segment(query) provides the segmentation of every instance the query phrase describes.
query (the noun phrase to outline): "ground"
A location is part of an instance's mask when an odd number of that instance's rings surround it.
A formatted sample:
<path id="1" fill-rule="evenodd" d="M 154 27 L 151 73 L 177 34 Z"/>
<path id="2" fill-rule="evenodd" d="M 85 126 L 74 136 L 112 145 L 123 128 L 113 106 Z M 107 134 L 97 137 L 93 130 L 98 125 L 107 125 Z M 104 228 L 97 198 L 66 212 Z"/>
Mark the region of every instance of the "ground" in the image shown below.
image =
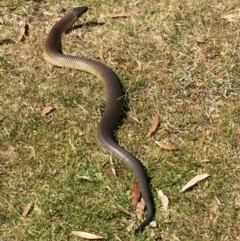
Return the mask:
<path id="1" fill-rule="evenodd" d="M 4 241 L 61 240 L 82 240 L 69 234 L 77 230 L 99 234 L 110 240 L 123 240 L 206 241 L 240 241 L 240 192 L 239 188 L 240 174 L 240 36 L 240 2 L 236 0 L 219 1 L 215 0 L 192 1 L 188 0 L 109 1 L 45 1 L 1 0 L 0 7 L 0 223 L 0 236 Z M 130 221 L 137 225 L 138 221 L 122 212 L 117 206 L 134 213 L 130 194 L 134 177 L 124 164 L 112 158 L 119 171 L 118 177 L 113 176 L 109 163 L 110 156 L 99 147 L 96 140 L 96 129 L 105 105 L 105 97 L 102 85 L 94 76 L 80 71 L 54 67 L 43 59 L 43 45 L 47 35 L 54 23 L 62 17 L 67 10 L 83 4 L 91 8 L 79 21 L 79 26 L 63 37 L 62 51 L 69 54 L 93 58 L 107 65 L 120 77 L 126 96 L 125 115 L 116 132 L 117 139 L 121 145 L 143 162 L 151 179 L 152 190 L 157 209 L 155 220 L 157 227 L 149 227 L 138 238 L 128 229 Z M 183 185 L 196 175 L 206 173 L 211 176 L 183 194 L 180 191 Z M 169 208 L 166 212 L 161 209 L 161 201 L 156 193 L 160 188 L 169 199 Z M 159 117 L 160 125 L 151 137 L 146 136 L 156 113 Z M 155 141 L 169 143 L 179 147 L 179 151 L 167 151 L 160 148 Z M 25 38 L 18 34 L 20 21 L 27 23 Z M 31 201 L 34 205 L 26 217 L 22 217 L 23 210 Z M 47 116 L 42 116 L 43 108 L 51 106 L 56 109 Z"/>

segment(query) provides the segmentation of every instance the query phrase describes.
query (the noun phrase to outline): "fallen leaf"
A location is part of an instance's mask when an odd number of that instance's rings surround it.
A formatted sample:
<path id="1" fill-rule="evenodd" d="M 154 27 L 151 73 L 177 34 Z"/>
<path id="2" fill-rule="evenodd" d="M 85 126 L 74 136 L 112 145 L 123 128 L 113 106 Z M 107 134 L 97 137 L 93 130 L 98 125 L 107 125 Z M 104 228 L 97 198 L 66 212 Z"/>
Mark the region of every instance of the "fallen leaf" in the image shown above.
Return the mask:
<path id="1" fill-rule="evenodd" d="M 138 184 L 139 183 L 135 181 L 133 182 L 132 191 L 132 203 L 135 207 L 136 206 L 140 198 L 141 194 L 140 189 Z"/>
<path id="2" fill-rule="evenodd" d="M 17 39 L 18 41 L 22 41 L 24 39 L 27 27 L 27 26 L 26 22 L 22 21 L 20 21 L 18 31 Z"/>
<path id="3" fill-rule="evenodd" d="M 184 186 L 181 190 L 181 192 L 183 192 L 189 188 L 195 185 L 201 181 L 209 177 L 210 175 L 206 173 L 205 174 L 201 174 L 196 176 L 192 179 L 185 185 Z"/>
<path id="4" fill-rule="evenodd" d="M 168 208 L 169 200 L 167 196 L 162 192 L 163 191 L 159 189 L 157 192 L 158 193 L 158 197 L 160 198 L 162 204 L 162 208 L 163 210 L 167 210 Z"/>
<path id="5" fill-rule="evenodd" d="M 204 159 L 200 162 L 205 163 L 207 163 L 212 161 L 208 159 Z"/>
<path id="6" fill-rule="evenodd" d="M 222 202 L 218 196 L 215 196 L 215 199 L 219 206 L 223 205 L 222 204 Z"/>
<path id="7" fill-rule="evenodd" d="M 158 115 L 156 115 L 149 130 L 147 137 L 150 137 L 156 130 L 159 124 L 159 119 Z"/>
<path id="8" fill-rule="evenodd" d="M 162 143 L 162 142 L 155 141 L 156 144 L 161 148 L 165 150 L 171 151 L 175 151 L 179 149 L 177 146 L 166 143 Z"/>
<path id="9" fill-rule="evenodd" d="M 87 176 L 79 176 L 80 179 L 84 180 L 93 181 L 93 179 L 91 177 Z"/>
<path id="10" fill-rule="evenodd" d="M 51 169 L 53 170 L 49 170 L 49 173 L 53 175 L 56 175 L 58 173 L 56 169 Z"/>
<path id="11" fill-rule="evenodd" d="M 47 106 L 46 108 L 45 106 L 42 112 L 42 116 L 46 116 L 55 110 L 56 109 L 52 106 Z"/>
<path id="12" fill-rule="evenodd" d="M 86 232 L 78 231 L 73 231 L 72 230 L 71 235 L 73 235 L 87 239 L 94 240 L 101 240 L 99 239 L 103 240 L 105 238 L 99 235 L 94 234 Z"/>
<path id="13" fill-rule="evenodd" d="M 113 162 L 111 156 L 110 159 L 110 166 L 114 176 L 117 176 L 116 166 Z"/>
<path id="14" fill-rule="evenodd" d="M 143 198 L 142 199 L 141 197 L 140 202 L 137 203 L 136 209 L 136 213 L 137 217 L 141 220 L 143 220 L 143 216 L 145 207 L 145 202 Z"/>
<path id="15" fill-rule="evenodd" d="M 238 126 L 237 129 L 237 134 L 240 134 L 240 126 Z"/>
<path id="16" fill-rule="evenodd" d="M 223 75 L 227 72 L 224 70 L 222 71 L 220 71 L 215 75 L 217 79 L 219 79 L 223 77 Z"/>
<path id="17" fill-rule="evenodd" d="M 29 202 L 31 203 L 28 203 L 24 209 L 23 214 L 22 212 L 22 217 L 26 217 L 32 209 L 34 204 L 32 203 L 34 202 Z"/>
<path id="18" fill-rule="evenodd" d="M 136 13 L 119 13 L 115 14 L 113 14 L 112 13 L 111 18 L 122 18 L 131 17 L 136 15 Z"/>

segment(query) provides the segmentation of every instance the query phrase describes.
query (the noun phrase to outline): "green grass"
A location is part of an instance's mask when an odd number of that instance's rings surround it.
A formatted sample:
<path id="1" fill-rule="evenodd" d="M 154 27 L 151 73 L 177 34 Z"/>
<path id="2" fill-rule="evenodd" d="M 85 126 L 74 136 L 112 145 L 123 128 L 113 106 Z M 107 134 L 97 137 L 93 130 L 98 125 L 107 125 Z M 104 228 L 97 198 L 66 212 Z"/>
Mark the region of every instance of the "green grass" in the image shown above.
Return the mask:
<path id="1" fill-rule="evenodd" d="M 109 155 L 100 149 L 96 140 L 96 126 L 101 117 L 105 101 L 102 85 L 94 76 L 78 71 L 55 67 L 45 61 L 42 54 L 43 44 L 50 29 L 60 16 L 56 13 L 63 7 L 67 9 L 84 3 L 69 1 L 44 1 L 2 0 L 0 5 L 0 236 L 4 241 L 61 240 L 82 240 L 69 234 L 74 230 L 97 233 L 111 240 L 156 240 L 156 236 L 165 241 L 182 240 L 240 241 L 240 196 L 239 192 L 240 172 L 240 134 L 236 133 L 240 122 L 240 19 L 232 23 L 223 17 L 229 14 L 237 14 L 240 8 L 240 1 L 228 0 L 220 2 L 214 0 L 192 1 L 182 0 L 166 1 L 85 1 L 84 5 L 90 6 L 90 10 L 78 22 L 84 24 L 92 21 L 105 20 L 103 25 L 86 25 L 71 32 L 63 38 L 63 52 L 73 55 L 86 56 L 99 60 L 114 70 L 121 80 L 128 97 L 128 109 L 126 116 L 117 132 L 119 143 L 141 160 L 148 169 L 157 208 L 156 228 L 149 227 L 138 237 L 127 231 L 129 217 L 114 206 L 119 205 L 132 213 L 130 190 L 134 177 L 124 164 L 114 160 L 121 171 L 119 177 L 114 177 L 109 166 Z M 186 193 L 180 193 L 181 187 L 194 176 L 208 172 L 211 176 Z M 23 42 L 16 42 L 18 23 L 23 19 L 29 24 L 29 32 Z M 157 196 L 157 189 L 161 189 L 170 199 L 169 211 L 165 214 L 161 209 L 161 202 Z M 154 141 L 166 141 L 181 147 L 178 152 L 167 152 L 157 146 Z M 160 126 L 152 138 L 145 137 L 157 111 L 160 118 Z M 25 219 L 20 215 L 29 202 L 35 203 L 32 211 Z M 57 109 L 47 117 L 40 116 L 43 108 L 50 105 Z M 127 18 L 111 18 L 112 13 L 133 13 Z M 219 71 L 225 71 L 222 77 L 218 77 Z M 155 238 L 151 238 L 151 231 L 155 231 Z M 84 180 L 82 176 L 87 176 L 91 180 Z M 54 175 L 50 172 L 54 170 L 58 172 Z"/>

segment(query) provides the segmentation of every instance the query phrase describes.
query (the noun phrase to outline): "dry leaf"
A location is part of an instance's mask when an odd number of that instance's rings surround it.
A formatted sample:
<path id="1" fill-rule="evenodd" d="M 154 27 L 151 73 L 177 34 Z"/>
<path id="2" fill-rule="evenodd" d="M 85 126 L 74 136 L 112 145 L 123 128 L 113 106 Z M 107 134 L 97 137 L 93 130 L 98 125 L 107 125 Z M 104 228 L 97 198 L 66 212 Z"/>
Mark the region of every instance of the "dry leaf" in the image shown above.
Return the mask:
<path id="1" fill-rule="evenodd" d="M 237 129 L 237 134 L 240 134 L 240 126 L 238 126 Z"/>
<path id="2" fill-rule="evenodd" d="M 98 240 L 102 239 L 101 240 L 105 238 L 99 235 L 92 234 L 87 232 L 77 231 L 73 231 L 72 230 L 71 235 L 73 235 L 87 239 L 94 240 Z"/>
<path id="3" fill-rule="evenodd" d="M 110 158 L 110 166 L 114 176 L 117 176 L 116 167 L 116 166 L 113 162 L 111 156 Z"/>
<path id="4" fill-rule="evenodd" d="M 192 179 L 185 185 L 184 186 L 181 190 L 181 192 L 183 192 L 189 188 L 195 185 L 201 181 L 209 177 L 210 175 L 206 173 L 205 174 L 201 174 L 196 176 Z"/>
<path id="5" fill-rule="evenodd" d="M 85 180 L 92 181 L 92 178 L 88 176 L 79 176 L 80 179 Z"/>
<path id="6" fill-rule="evenodd" d="M 175 151 L 179 149 L 177 146 L 166 143 L 162 143 L 157 141 L 154 142 L 161 148 L 165 150 L 171 151 Z"/>
<path id="7" fill-rule="evenodd" d="M 207 163 L 212 161 L 208 159 L 204 159 L 200 162 L 205 163 Z"/>
<path id="8" fill-rule="evenodd" d="M 143 220 L 143 216 L 145 207 L 145 202 L 143 198 L 141 198 L 140 202 L 137 203 L 136 209 L 136 213 L 137 217 L 141 220 Z"/>
<path id="9" fill-rule="evenodd" d="M 215 199 L 219 206 L 223 205 L 222 204 L 222 202 L 218 196 L 215 196 Z"/>
<path id="10" fill-rule="evenodd" d="M 112 18 L 122 18 L 131 17 L 136 15 L 136 13 L 120 13 L 116 14 L 112 14 L 111 17 Z"/>
<path id="11" fill-rule="evenodd" d="M 159 124 L 159 118 L 157 114 L 154 119 L 154 121 L 153 121 L 148 133 L 147 137 L 150 137 L 152 133 L 154 133 L 156 130 Z"/>
<path id="12" fill-rule="evenodd" d="M 227 72 L 224 70 L 222 71 L 220 71 L 215 75 L 217 79 L 219 79 L 223 77 L 223 75 Z"/>
<path id="13" fill-rule="evenodd" d="M 26 217 L 32 209 L 34 204 L 32 203 L 34 202 L 31 202 L 27 204 L 22 214 L 22 217 Z"/>
<path id="14" fill-rule="evenodd" d="M 42 116 L 46 116 L 55 110 L 56 109 L 52 106 L 47 106 L 46 108 L 45 106 L 42 112 Z"/>
<path id="15" fill-rule="evenodd" d="M 135 207 L 136 206 L 140 198 L 141 194 L 140 189 L 138 184 L 139 183 L 135 181 L 133 182 L 132 191 L 132 203 Z"/>
<path id="16" fill-rule="evenodd" d="M 20 21 L 19 26 L 17 38 L 18 42 L 19 41 L 23 40 L 25 36 L 27 26 L 26 22 L 22 21 Z"/>
<path id="17" fill-rule="evenodd" d="M 158 197 L 160 198 L 162 205 L 162 209 L 167 210 L 168 208 L 169 200 L 167 196 L 161 191 L 163 190 L 158 190 L 157 193 L 158 193 Z"/>
<path id="18" fill-rule="evenodd" d="M 53 175 L 56 175 L 58 173 L 56 169 L 52 169 L 48 171 L 50 172 L 49 173 Z"/>

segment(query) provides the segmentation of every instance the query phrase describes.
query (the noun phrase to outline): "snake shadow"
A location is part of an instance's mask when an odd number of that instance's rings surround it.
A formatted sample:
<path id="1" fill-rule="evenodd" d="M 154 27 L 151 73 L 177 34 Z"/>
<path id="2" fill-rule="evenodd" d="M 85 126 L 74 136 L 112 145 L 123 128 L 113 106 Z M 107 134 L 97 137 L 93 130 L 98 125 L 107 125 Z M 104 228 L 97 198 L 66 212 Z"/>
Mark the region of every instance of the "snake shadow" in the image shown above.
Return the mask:
<path id="1" fill-rule="evenodd" d="M 127 114 L 130 108 L 129 107 L 129 98 L 126 90 L 122 84 L 121 80 L 117 74 L 112 70 L 114 72 L 118 79 L 120 83 L 123 94 L 124 102 L 120 119 L 115 129 L 116 132 L 123 124 L 125 119 L 126 120 L 127 118 Z M 83 24 L 79 24 L 75 25 L 70 29 L 67 32 L 66 30 L 66 34 L 68 34 L 73 31 L 77 29 L 80 29 L 85 27 L 90 28 L 95 26 L 99 26 L 104 25 L 104 23 L 100 23 L 96 21 L 90 21 Z M 154 211 L 154 215 L 153 219 L 155 218 L 156 212 L 156 205 L 154 201 L 153 188 L 151 183 L 151 179 L 149 175 L 148 174 L 146 167 L 142 164 L 144 168 L 147 175 L 149 185 L 150 189 L 150 194 L 153 201 L 154 207 L 153 206 Z M 119 143 L 115 134 L 115 132 L 114 131 L 113 137 L 115 141 L 119 144 Z M 101 114 L 103 114 L 105 106 L 101 106 Z M 60 47 L 59 51 L 61 52 L 62 47 L 60 42 Z"/>

